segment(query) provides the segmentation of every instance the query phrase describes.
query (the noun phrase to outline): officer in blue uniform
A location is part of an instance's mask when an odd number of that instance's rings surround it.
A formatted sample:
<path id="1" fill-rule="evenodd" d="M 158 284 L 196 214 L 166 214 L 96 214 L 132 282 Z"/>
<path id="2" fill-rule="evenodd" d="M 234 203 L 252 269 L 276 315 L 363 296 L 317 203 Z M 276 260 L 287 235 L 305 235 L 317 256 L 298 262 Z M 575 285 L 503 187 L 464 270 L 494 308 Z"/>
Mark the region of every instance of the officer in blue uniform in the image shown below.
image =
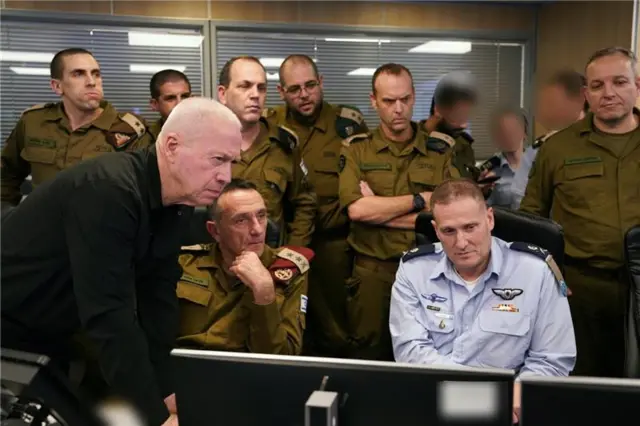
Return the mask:
<path id="1" fill-rule="evenodd" d="M 457 179 L 444 182 L 435 189 L 429 202 L 434 216 L 433 225 L 441 243 L 416 247 L 403 256 L 392 291 L 390 311 L 390 329 L 396 362 L 504 368 L 517 370 L 521 375 L 567 376 L 575 366 L 576 354 L 574 331 L 563 279 L 557 265 L 545 250 L 527 243 L 509 243 L 491 236 L 494 221 L 492 209 L 487 207 L 481 190 L 469 179 Z M 514 417 L 519 409 L 519 383 L 514 390 Z"/>

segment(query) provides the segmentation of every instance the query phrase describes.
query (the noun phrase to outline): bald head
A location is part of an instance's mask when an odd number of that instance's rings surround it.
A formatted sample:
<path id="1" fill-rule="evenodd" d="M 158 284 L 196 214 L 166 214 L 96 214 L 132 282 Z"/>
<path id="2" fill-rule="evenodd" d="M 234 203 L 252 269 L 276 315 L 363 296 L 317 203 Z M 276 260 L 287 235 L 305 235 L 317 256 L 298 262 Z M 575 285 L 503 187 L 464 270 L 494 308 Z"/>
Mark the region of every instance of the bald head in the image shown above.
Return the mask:
<path id="1" fill-rule="evenodd" d="M 160 171 L 163 194 L 166 204 L 182 204 L 194 206 L 202 206 L 211 204 L 231 178 L 231 161 L 239 156 L 242 139 L 240 122 L 233 112 L 215 100 L 203 97 L 187 98 L 176 106 L 163 126 L 156 143 L 156 149 Z"/>

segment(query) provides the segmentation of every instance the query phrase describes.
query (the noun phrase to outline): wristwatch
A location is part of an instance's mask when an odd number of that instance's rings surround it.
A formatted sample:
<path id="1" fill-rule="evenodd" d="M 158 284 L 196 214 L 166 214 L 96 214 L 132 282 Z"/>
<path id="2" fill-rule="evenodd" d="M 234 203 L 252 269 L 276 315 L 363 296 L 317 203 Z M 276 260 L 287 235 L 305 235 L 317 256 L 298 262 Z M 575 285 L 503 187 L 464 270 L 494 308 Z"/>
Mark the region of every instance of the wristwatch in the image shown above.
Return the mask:
<path id="1" fill-rule="evenodd" d="M 424 199 L 421 194 L 417 193 L 419 194 L 414 194 L 413 199 L 413 211 L 415 212 L 419 212 L 425 209 L 426 205 L 426 203 Z"/>

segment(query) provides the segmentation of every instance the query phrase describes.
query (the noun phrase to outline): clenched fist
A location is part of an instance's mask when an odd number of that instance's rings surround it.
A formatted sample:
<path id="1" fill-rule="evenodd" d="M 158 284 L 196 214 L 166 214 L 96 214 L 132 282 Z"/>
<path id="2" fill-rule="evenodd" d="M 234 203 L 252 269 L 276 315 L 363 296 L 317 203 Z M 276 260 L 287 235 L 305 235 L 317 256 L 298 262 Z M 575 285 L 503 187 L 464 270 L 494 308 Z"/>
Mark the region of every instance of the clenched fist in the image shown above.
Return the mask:
<path id="1" fill-rule="evenodd" d="M 253 291 L 254 299 L 255 303 L 261 305 L 266 305 L 272 303 L 275 299 L 275 289 L 273 280 L 269 272 L 264 266 L 255 252 L 249 251 L 243 251 L 234 261 L 228 270 L 235 275 L 248 287 Z"/>

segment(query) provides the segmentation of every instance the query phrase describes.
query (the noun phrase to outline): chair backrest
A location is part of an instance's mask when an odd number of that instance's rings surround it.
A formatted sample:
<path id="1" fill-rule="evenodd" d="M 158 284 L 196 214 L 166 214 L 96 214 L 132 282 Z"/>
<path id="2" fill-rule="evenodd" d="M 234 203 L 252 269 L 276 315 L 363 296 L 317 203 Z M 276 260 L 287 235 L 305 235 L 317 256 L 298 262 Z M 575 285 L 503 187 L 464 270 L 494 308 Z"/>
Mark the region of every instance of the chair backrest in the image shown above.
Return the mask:
<path id="1" fill-rule="evenodd" d="M 564 251 L 564 240 L 562 227 L 552 220 L 522 212 L 499 207 L 494 207 L 495 226 L 492 235 L 509 242 L 519 241 L 536 245 L 549 251 L 554 258 L 559 268 L 563 269 Z M 439 241 L 431 222 L 434 216 L 429 212 L 419 213 L 416 223 L 416 239 L 418 244 L 433 243 Z"/>
<path id="2" fill-rule="evenodd" d="M 626 265 L 630 278 L 631 289 L 630 293 L 631 299 L 631 314 L 635 324 L 635 328 L 638 346 L 640 347 L 640 224 L 628 230 L 625 236 L 625 255 Z"/>
<path id="3" fill-rule="evenodd" d="M 207 231 L 206 227 L 206 223 L 209 219 L 209 210 L 205 207 L 196 207 L 194 210 L 189 227 L 189 229 L 183 240 L 182 245 L 186 246 L 198 244 L 207 244 L 212 242 L 212 238 Z M 279 228 L 275 223 L 270 220 L 268 220 L 265 242 L 270 246 L 275 248 L 280 245 L 280 233 Z"/>

